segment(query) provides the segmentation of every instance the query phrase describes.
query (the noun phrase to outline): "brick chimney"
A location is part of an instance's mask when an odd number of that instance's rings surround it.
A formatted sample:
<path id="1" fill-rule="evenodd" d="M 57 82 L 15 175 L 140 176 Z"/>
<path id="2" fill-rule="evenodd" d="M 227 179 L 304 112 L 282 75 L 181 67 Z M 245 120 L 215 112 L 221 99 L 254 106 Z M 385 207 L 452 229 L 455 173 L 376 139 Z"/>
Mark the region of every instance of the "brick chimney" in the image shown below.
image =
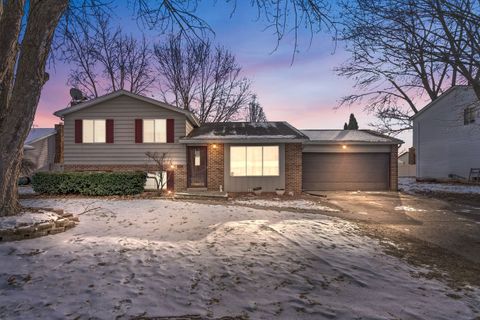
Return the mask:
<path id="1" fill-rule="evenodd" d="M 60 124 L 55 124 L 56 133 L 55 138 L 55 152 L 54 163 L 57 163 L 62 164 L 64 161 L 64 124 L 62 123 L 58 123 Z"/>

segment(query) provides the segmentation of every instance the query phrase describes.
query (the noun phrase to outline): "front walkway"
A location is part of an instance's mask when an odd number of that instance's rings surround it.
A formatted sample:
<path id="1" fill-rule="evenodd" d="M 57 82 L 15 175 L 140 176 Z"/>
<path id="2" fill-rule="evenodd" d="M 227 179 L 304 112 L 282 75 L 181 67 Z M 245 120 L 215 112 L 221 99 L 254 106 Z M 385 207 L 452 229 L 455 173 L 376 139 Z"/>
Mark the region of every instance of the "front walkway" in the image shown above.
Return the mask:
<path id="1" fill-rule="evenodd" d="M 475 286 L 454 291 L 438 280 L 424 278 L 429 269 L 408 265 L 402 260 L 386 254 L 378 241 L 365 236 L 355 224 L 318 214 L 255 209 L 243 206 L 212 205 L 168 200 L 30 199 L 22 201 L 24 205 L 62 208 L 80 216 L 80 225 L 62 234 L 30 240 L 0 244 L 0 258 L 3 264 L 0 273 L 0 318 L 10 319 L 41 318 L 129 318 L 133 316 L 166 316 L 201 315 L 205 317 L 240 316 L 251 319 L 268 318 L 293 319 L 351 318 L 452 319 L 473 319 L 480 313 L 480 291 Z"/>

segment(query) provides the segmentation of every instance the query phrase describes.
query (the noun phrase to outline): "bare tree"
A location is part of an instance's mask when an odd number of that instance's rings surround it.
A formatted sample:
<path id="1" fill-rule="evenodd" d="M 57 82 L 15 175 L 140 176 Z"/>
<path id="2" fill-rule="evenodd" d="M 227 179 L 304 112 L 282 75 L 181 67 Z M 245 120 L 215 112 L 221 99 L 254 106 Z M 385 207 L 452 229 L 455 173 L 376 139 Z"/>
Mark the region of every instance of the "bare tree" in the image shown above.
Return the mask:
<path id="1" fill-rule="evenodd" d="M 331 1 L 327 0 L 251 0 L 249 5 L 258 11 L 256 18 L 266 24 L 266 30 L 272 31 L 277 41 L 277 45 L 289 35 L 293 35 L 293 49 L 292 62 L 297 52 L 300 32 L 307 31 L 312 39 L 314 35 L 323 29 L 328 30 L 335 30 L 335 24 L 331 17 Z M 205 38 L 207 32 L 211 30 L 207 22 L 196 15 L 189 13 L 195 10 L 201 0 L 179 1 L 160 1 L 160 6 L 157 1 L 139 0 L 133 3 L 137 17 L 147 27 L 151 29 L 158 28 L 162 31 L 169 30 L 171 34 L 179 32 L 181 36 L 193 34 L 199 39 Z M 224 0 L 232 5 L 232 16 L 235 12 L 238 3 L 247 3 L 243 0 Z M 165 19 L 169 12 L 174 12 L 171 19 Z"/>
<path id="2" fill-rule="evenodd" d="M 250 88 L 250 81 L 241 75 L 241 67 L 236 63 L 234 55 L 223 47 L 213 47 L 210 41 L 192 40 L 184 40 L 179 36 L 170 36 L 165 44 L 156 44 L 154 49 L 157 60 L 158 70 L 161 77 L 161 90 L 164 100 L 181 108 L 194 112 L 198 117 L 201 123 L 210 122 L 220 122 L 231 121 L 238 117 L 247 105 L 251 95 Z"/>
<path id="3" fill-rule="evenodd" d="M 258 101 L 256 95 L 253 95 L 251 101 L 248 105 L 247 111 L 247 115 L 246 120 L 249 122 L 266 122 L 267 120 L 266 116 L 262 107 Z"/>
<path id="4" fill-rule="evenodd" d="M 171 168 L 171 161 L 169 157 L 167 152 L 146 152 L 145 154 L 147 158 L 154 162 L 155 166 L 155 171 L 160 174 L 156 174 L 154 178 L 156 186 L 156 189 L 162 191 L 167 187 L 167 181 L 169 176 L 167 173 Z"/>
<path id="5" fill-rule="evenodd" d="M 445 5 L 446 1 L 426 0 L 411 1 L 407 0 L 358 0 L 351 2 L 345 2 L 342 7 L 344 29 L 340 39 L 346 41 L 348 50 L 351 54 L 351 58 L 336 70 L 339 75 L 354 79 L 357 92 L 343 98 L 341 105 L 363 102 L 366 110 L 375 113 L 380 121 L 374 124 L 382 132 L 398 133 L 411 128 L 410 117 L 420 109 L 420 105 L 435 100 L 446 89 L 460 83 L 469 83 L 473 85 L 478 74 L 478 68 L 473 66 L 478 63 L 478 52 L 473 45 L 477 40 L 464 40 L 471 38 L 467 35 L 473 33 L 478 37 L 477 10 L 469 1 L 454 0 Z M 466 23 L 471 16 L 477 22 L 476 26 Z M 450 17 L 447 24 L 441 22 L 443 16 Z M 460 5 L 462 10 L 452 4 Z M 460 52 L 459 48 L 468 53 Z"/>
<path id="6" fill-rule="evenodd" d="M 74 67 L 70 72 L 68 83 L 81 90 L 90 97 L 95 97 L 110 92 L 122 89 L 138 94 L 149 92 L 155 79 L 151 63 L 152 52 L 144 36 L 140 41 L 129 35 L 125 35 L 120 27 L 115 29 L 111 27 L 108 15 L 100 12 L 94 15 L 93 20 L 86 21 L 81 20 L 74 24 L 70 24 L 66 29 L 66 44 L 63 48 L 63 58 Z"/>

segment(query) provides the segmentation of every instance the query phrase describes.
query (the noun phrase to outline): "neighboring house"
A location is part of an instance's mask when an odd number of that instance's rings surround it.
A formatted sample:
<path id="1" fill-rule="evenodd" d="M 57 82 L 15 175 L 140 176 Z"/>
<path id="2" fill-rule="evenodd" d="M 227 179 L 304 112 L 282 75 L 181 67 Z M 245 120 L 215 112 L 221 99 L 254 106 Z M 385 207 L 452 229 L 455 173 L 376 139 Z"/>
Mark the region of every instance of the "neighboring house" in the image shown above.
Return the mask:
<path id="1" fill-rule="evenodd" d="M 24 144 L 24 158 L 32 161 L 35 165 L 35 171 L 47 171 L 52 169 L 55 159 L 56 133 L 57 132 L 55 128 L 32 128 L 29 133 Z"/>
<path id="2" fill-rule="evenodd" d="M 472 88 L 468 86 L 456 86 L 447 90 L 436 100 L 427 105 L 412 117 L 413 125 L 413 146 L 415 151 L 416 165 L 416 178 L 421 179 L 445 179 L 462 177 L 468 179 L 471 168 L 480 168 L 480 123 L 479 102 Z"/>
<path id="3" fill-rule="evenodd" d="M 415 164 L 411 164 L 410 165 L 411 161 L 409 158 L 409 154 L 410 155 L 409 151 L 404 151 L 406 152 L 401 153 L 398 158 L 398 176 L 401 177 L 415 177 L 416 175 L 416 168 Z"/>
<path id="4" fill-rule="evenodd" d="M 166 173 L 168 189 L 178 191 L 187 189 L 202 190 L 221 190 L 233 192 L 248 192 L 260 186 L 264 192 L 280 189 L 299 194 L 302 190 L 397 190 L 397 147 L 402 142 L 370 131 L 320 130 L 298 130 L 286 122 L 249 123 L 243 122 L 209 123 L 201 125 L 192 113 L 152 99 L 123 91 L 118 91 L 102 97 L 54 112 L 64 120 L 64 170 L 70 171 L 111 170 L 138 170 L 155 171 L 155 166 L 144 153 L 151 152 L 167 153 L 170 166 Z"/>

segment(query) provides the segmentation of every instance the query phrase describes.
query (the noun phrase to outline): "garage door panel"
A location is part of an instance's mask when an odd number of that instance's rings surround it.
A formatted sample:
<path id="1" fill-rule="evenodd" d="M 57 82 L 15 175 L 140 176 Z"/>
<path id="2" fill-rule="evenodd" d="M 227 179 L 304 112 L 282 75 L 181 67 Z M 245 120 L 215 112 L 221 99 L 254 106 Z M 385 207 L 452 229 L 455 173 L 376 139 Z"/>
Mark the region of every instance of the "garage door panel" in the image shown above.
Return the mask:
<path id="1" fill-rule="evenodd" d="M 303 153 L 303 190 L 386 190 L 389 186 L 389 153 Z"/>

